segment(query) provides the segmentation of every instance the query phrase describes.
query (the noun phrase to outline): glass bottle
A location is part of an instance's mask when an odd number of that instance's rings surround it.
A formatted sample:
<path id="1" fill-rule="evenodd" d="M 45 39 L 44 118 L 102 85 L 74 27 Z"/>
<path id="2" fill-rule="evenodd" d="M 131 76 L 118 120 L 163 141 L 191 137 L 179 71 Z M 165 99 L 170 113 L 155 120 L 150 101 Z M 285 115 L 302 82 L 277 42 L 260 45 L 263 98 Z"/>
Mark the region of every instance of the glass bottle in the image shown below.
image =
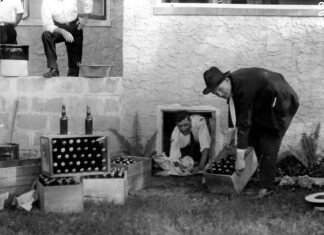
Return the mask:
<path id="1" fill-rule="evenodd" d="M 68 119 L 66 115 L 66 112 L 65 105 L 62 105 L 62 114 L 60 120 L 60 134 L 67 134 L 68 132 Z"/>
<path id="2" fill-rule="evenodd" d="M 85 122 L 85 134 L 87 135 L 91 135 L 93 131 L 93 120 L 91 115 L 91 111 L 89 106 L 87 106 L 87 110 Z"/>

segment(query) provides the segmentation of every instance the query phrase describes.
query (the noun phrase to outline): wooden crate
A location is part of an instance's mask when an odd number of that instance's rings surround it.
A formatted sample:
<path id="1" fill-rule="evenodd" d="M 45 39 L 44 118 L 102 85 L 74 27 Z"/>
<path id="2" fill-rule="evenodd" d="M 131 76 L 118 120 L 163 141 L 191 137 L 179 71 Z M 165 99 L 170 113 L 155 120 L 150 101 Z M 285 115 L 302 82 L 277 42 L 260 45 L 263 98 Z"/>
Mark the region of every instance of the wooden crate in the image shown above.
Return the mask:
<path id="1" fill-rule="evenodd" d="M 128 176 L 127 180 L 128 188 L 128 192 L 130 192 L 146 188 L 150 186 L 151 185 L 152 165 L 152 159 L 147 157 L 144 157 L 130 156 L 130 158 L 136 160 L 136 162 L 132 164 L 128 165 L 116 164 L 112 164 L 112 167 L 119 167 L 117 168 L 123 167 L 127 172 Z"/>
<path id="2" fill-rule="evenodd" d="M 232 193 L 239 194 L 244 188 L 256 170 L 258 166 L 258 164 L 256 156 L 254 151 L 253 149 L 245 155 L 245 161 L 246 167 L 240 176 L 238 176 L 235 172 L 231 175 L 214 174 L 205 172 L 203 174 L 206 181 L 207 187 L 211 192 L 216 193 Z"/>
<path id="3" fill-rule="evenodd" d="M 12 196 L 17 196 L 21 194 L 31 190 L 33 184 L 41 171 L 40 159 L 29 159 L 25 160 L 16 160 L 0 161 L 0 193 L 8 192 Z"/>
<path id="4" fill-rule="evenodd" d="M 99 201 L 103 201 L 116 204 L 124 204 L 128 195 L 127 182 L 127 173 L 126 170 L 123 178 L 89 178 L 83 179 L 83 185 L 84 199 L 87 200 Z"/>
<path id="5" fill-rule="evenodd" d="M 110 159 L 108 149 L 108 137 L 92 135 L 48 135 L 46 136 L 41 136 L 40 139 L 41 161 L 42 165 L 42 173 L 49 177 L 70 177 L 88 175 L 106 174 L 110 172 Z M 97 141 L 98 139 L 102 139 L 102 141 Z"/>
<path id="6" fill-rule="evenodd" d="M 38 180 L 37 185 L 37 189 L 39 198 L 40 206 L 41 211 L 46 213 L 51 212 L 60 212 L 67 213 L 78 212 L 82 212 L 84 208 L 83 205 L 83 189 L 82 184 L 69 185 L 51 186 L 43 186 Z"/>

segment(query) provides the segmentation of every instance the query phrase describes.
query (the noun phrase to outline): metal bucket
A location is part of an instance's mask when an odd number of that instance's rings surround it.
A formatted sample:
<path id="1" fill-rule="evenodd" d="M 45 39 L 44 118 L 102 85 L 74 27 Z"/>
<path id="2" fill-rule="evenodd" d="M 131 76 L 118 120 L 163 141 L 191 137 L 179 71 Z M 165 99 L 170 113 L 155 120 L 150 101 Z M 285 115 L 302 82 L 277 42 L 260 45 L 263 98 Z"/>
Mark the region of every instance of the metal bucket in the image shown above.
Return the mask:
<path id="1" fill-rule="evenodd" d="M 0 161 L 12 160 L 16 160 L 19 159 L 19 145 L 14 143 L 7 143 L 3 144 L 0 144 Z"/>

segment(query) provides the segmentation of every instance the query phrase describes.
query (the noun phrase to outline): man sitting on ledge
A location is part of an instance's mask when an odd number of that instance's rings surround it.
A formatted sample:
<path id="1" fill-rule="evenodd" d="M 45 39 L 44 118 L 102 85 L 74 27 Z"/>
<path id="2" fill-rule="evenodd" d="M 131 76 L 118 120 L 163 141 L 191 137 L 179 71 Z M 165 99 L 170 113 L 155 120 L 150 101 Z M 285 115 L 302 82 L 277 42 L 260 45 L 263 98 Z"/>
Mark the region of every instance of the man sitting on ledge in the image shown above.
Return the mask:
<path id="1" fill-rule="evenodd" d="M 50 70 L 42 76 L 48 78 L 59 76 L 58 63 L 57 65 L 56 43 L 65 42 L 68 56 L 68 66 L 69 68 L 67 76 L 79 76 L 79 64 L 81 63 L 83 42 L 83 29 L 87 23 L 89 14 L 92 12 L 93 4 L 93 0 L 83 0 L 85 17 L 78 19 L 78 0 L 43 0 L 41 11 L 42 20 L 45 31 L 42 35 L 42 39 L 47 62 L 47 66 Z"/>
<path id="2" fill-rule="evenodd" d="M 208 159 L 209 154 L 210 142 L 210 134 L 204 117 L 200 115 L 196 114 L 191 115 L 185 111 L 178 111 L 176 118 L 176 126 L 173 131 L 171 135 L 170 160 L 171 159 L 175 166 L 184 167 L 192 167 L 196 163 L 193 169 L 192 173 L 195 173 L 204 169 L 206 163 Z"/>

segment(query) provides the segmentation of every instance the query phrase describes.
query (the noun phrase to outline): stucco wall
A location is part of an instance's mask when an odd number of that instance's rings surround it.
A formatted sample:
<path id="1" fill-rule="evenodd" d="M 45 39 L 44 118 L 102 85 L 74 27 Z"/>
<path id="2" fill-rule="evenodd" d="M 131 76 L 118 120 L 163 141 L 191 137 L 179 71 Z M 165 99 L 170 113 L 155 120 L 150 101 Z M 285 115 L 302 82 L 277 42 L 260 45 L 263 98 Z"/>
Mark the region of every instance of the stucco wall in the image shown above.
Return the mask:
<path id="1" fill-rule="evenodd" d="M 131 125 L 135 111 L 139 113 L 143 133 L 146 137 L 150 136 L 156 128 L 157 105 L 166 105 L 176 103 L 184 105 L 213 105 L 222 111 L 221 122 L 222 127 L 227 127 L 226 119 L 227 107 L 224 101 L 212 95 L 202 96 L 204 85 L 202 74 L 206 69 L 213 65 L 217 66 L 223 71 L 233 70 L 243 67 L 263 67 L 282 73 L 299 94 L 301 106 L 285 138 L 284 143 L 298 144 L 301 132 L 308 131 L 312 124 L 323 120 L 324 114 L 324 95 L 322 91 L 324 87 L 324 19 L 312 17 L 274 17 L 206 16 L 157 16 L 152 14 L 156 0 L 144 0 L 140 1 L 124 0 L 124 24 L 123 59 L 124 57 L 123 82 L 124 92 L 122 102 L 123 113 L 121 126 L 124 133 L 131 135 Z"/>
<path id="2" fill-rule="evenodd" d="M 107 64 L 115 66 L 111 72 L 111 76 L 122 76 L 122 43 L 123 11 L 123 0 L 111 0 L 111 27 L 86 27 L 84 30 L 83 63 L 92 64 Z M 18 43 L 21 44 L 29 45 L 30 58 L 29 63 L 29 75 L 33 76 L 42 74 L 47 71 L 45 54 L 41 40 L 41 35 L 44 29 L 40 26 L 26 26 L 20 25 L 17 27 L 18 39 Z M 67 56 L 64 42 L 57 45 L 58 62 L 60 71 L 62 76 L 67 75 Z"/>

